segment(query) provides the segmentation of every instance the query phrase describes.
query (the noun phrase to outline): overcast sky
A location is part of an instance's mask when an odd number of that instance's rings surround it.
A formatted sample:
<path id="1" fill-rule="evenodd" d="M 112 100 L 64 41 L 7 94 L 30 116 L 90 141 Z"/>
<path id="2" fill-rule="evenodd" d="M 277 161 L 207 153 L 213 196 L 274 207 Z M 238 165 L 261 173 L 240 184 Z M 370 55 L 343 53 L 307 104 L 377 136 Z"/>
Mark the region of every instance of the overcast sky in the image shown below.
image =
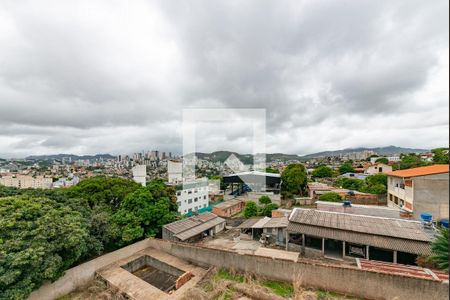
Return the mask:
<path id="1" fill-rule="evenodd" d="M 107 153 L 117 154 L 152 149 L 182 152 L 182 111 L 189 108 L 266 108 L 266 151 L 302 154 L 350 147 L 391 145 L 426 148 L 448 146 L 449 124 L 449 0 L 419 1 L 299 1 L 227 0 L 95 1 L 91 0 L 63 1 L 34 1 L 0 0 L 0 157 L 20 157 L 32 154 L 67 153 L 82 154 Z M 251 152 L 252 125 L 247 121 L 231 121 L 203 124 L 197 131 L 197 151 L 229 150 Z"/>

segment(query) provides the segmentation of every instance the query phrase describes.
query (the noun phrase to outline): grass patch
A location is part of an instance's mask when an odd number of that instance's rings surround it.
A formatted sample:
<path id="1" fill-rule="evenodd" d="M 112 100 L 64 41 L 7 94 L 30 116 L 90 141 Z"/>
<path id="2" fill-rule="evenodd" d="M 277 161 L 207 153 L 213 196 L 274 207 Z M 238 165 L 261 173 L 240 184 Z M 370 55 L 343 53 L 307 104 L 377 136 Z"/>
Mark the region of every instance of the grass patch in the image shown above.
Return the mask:
<path id="1" fill-rule="evenodd" d="M 233 273 L 228 271 L 224 269 L 219 269 L 217 273 L 214 275 L 214 279 L 217 280 L 223 279 L 228 280 L 239 282 L 241 283 L 244 282 L 244 275 L 237 274 L 233 274 Z"/>
<path id="2" fill-rule="evenodd" d="M 268 288 L 275 294 L 282 297 L 291 297 L 294 293 L 294 288 L 291 284 L 275 281 L 264 281 L 262 284 L 263 286 Z"/>

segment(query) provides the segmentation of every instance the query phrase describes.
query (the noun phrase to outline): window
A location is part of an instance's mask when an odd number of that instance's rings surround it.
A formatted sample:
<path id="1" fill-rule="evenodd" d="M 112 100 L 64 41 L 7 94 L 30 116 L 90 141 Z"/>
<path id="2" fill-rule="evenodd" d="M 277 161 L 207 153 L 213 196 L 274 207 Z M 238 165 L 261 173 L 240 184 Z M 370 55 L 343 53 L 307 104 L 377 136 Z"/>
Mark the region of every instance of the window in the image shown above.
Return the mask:
<path id="1" fill-rule="evenodd" d="M 189 210 L 188 208 L 188 212 L 192 212 L 192 211 L 191 207 Z"/>
<path id="2" fill-rule="evenodd" d="M 203 199 L 207 200 L 206 199 L 206 195 L 202 197 L 204 198 Z"/>
<path id="3" fill-rule="evenodd" d="M 197 202 L 198 200 L 197 196 L 195 199 L 194 197 L 194 202 Z"/>
<path id="4" fill-rule="evenodd" d="M 181 196 L 181 192 L 179 190 L 177 193 L 177 196 Z"/>
<path id="5" fill-rule="evenodd" d="M 188 194 L 192 194 L 192 190 L 190 190 L 189 189 Z"/>
<path id="6" fill-rule="evenodd" d="M 178 200 L 177 205 L 180 206 L 181 204 L 180 200 L 179 202 Z"/>
<path id="7" fill-rule="evenodd" d="M 401 183 L 400 186 L 401 189 L 405 189 L 405 184 L 403 183 Z"/>
<path id="8" fill-rule="evenodd" d="M 188 199 L 188 204 L 191 204 L 192 203 L 192 199 Z"/>

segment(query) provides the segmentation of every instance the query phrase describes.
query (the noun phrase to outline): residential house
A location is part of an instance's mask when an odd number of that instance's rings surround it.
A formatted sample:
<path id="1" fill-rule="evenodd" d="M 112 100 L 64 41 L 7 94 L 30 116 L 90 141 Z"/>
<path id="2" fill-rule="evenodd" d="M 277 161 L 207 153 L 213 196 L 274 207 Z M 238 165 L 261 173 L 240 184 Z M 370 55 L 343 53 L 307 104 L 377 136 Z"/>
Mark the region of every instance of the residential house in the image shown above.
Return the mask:
<path id="1" fill-rule="evenodd" d="M 414 219 L 419 220 L 421 214 L 425 213 L 432 214 L 434 220 L 449 219 L 449 165 L 434 165 L 430 166 L 401 170 L 387 173 L 388 177 L 387 198 L 389 207 L 399 207 L 411 213 Z"/>

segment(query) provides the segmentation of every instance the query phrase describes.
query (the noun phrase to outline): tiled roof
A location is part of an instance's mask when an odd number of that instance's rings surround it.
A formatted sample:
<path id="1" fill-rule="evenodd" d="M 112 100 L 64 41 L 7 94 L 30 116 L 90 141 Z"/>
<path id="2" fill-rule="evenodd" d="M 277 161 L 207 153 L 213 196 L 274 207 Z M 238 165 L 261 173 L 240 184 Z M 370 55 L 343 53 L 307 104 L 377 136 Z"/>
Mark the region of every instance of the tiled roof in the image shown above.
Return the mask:
<path id="1" fill-rule="evenodd" d="M 373 271 L 390 274 L 397 274 L 405 276 L 423 279 L 444 281 L 448 281 L 449 275 L 439 270 L 434 270 L 426 269 L 421 267 L 397 264 L 387 262 L 375 261 L 363 259 L 359 259 L 358 267 L 363 270 Z"/>
<path id="2" fill-rule="evenodd" d="M 435 165 L 402 170 L 395 171 L 387 173 L 386 174 L 390 176 L 403 177 L 413 177 L 429 175 L 436 174 L 444 173 L 448 173 L 449 171 L 449 166 L 448 164 L 444 165 L 442 164 L 438 164 L 440 165 Z"/>
<path id="3" fill-rule="evenodd" d="M 263 225 L 263 228 L 280 228 L 287 227 L 289 223 L 288 218 L 286 217 L 279 217 L 277 218 L 272 218 Z"/>
<path id="4" fill-rule="evenodd" d="M 289 219 L 290 222 L 341 230 L 361 233 L 413 240 L 418 241 L 430 242 L 431 238 L 425 233 L 420 222 L 415 221 L 369 216 L 332 212 L 308 209 L 295 208 Z"/>
<path id="5" fill-rule="evenodd" d="M 391 237 L 374 235 L 356 232 L 342 230 L 331 228 L 308 225 L 290 222 L 287 228 L 287 231 L 300 233 L 313 236 L 344 241 L 352 243 L 394 250 L 421 255 L 429 255 L 431 250 L 428 242 L 411 240 Z"/>
<path id="6" fill-rule="evenodd" d="M 216 215 L 208 212 L 207 212 L 200 214 L 165 225 L 164 224 L 164 228 L 168 230 L 174 234 L 177 234 L 195 227 L 215 218 L 219 218 Z"/>

